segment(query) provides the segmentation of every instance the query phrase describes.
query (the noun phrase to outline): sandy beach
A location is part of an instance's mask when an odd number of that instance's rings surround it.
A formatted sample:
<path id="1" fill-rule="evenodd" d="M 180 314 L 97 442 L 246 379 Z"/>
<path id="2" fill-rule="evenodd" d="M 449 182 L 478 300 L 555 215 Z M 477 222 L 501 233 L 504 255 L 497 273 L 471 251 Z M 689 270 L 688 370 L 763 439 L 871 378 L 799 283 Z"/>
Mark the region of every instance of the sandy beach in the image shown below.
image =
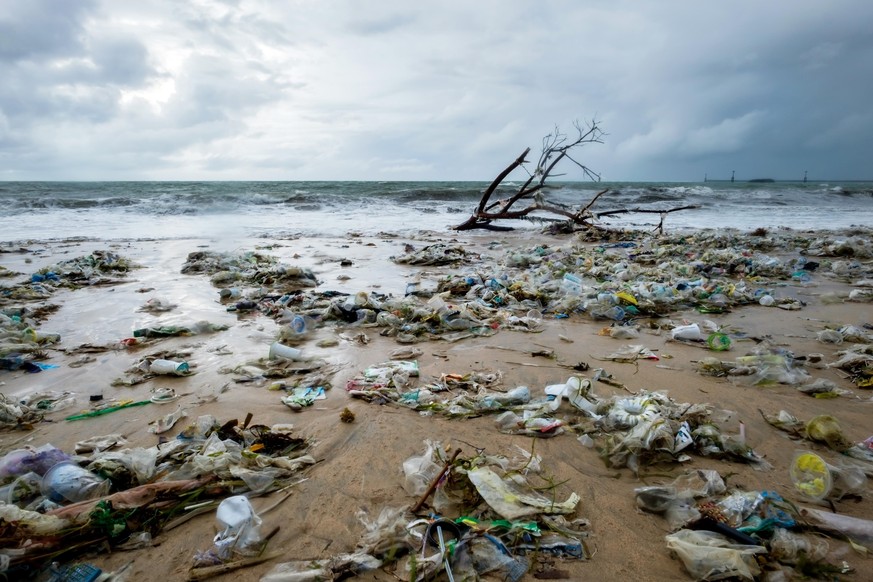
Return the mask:
<path id="1" fill-rule="evenodd" d="M 0 432 L 0 453 L 49 443 L 71 454 L 77 442 L 98 435 L 123 434 L 129 448 L 155 446 L 163 438 L 173 439 L 198 416 L 212 414 L 222 423 L 251 414 L 253 424 L 293 424 L 293 435 L 310 440 L 315 464 L 294 475 L 289 490 L 251 499 L 256 512 L 283 501 L 263 516 L 262 533 L 280 527 L 266 546 L 275 559 L 214 578 L 218 580 L 258 580 L 282 561 L 323 559 L 354 550 L 364 533 L 358 511 L 375 516 L 384 508 L 410 507 L 418 498 L 406 489 L 402 461 L 425 450 L 425 440 L 440 442 L 445 449 L 461 448 L 461 458 L 481 453 L 514 455 L 518 446 L 539 456 L 560 500 L 575 492 L 581 497 L 573 516 L 590 521 L 587 560 L 552 558 L 549 564 L 572 580 L 690 580 L 681 562 L 671 556 L 663 537 L 672 531 L 665 519 L 637 508 L 634 488 L 668 483 L 688 469 L 713 469 L 726 479 L 728 490 L 774 491 L 793 504 L 811 505 L 795 488 L 788 471 L 797 450 L 812 451 L 834 465 L 842 455 L 820 442 L 794 438 L 768 424 L 761 415 L 788 411 L 803 422 L 823 413 L 837 418 L 847 440 L 858 444 L 873 435 L 869 419 L 873 398 L 843 370 L 830 366 L 853 342 L 823 343 L 819 333 L 849 325 L 873 334 L 870 300 L 847 300 L 857 281 L 870 278 L 872 260 L 858 251 L 855 256 L 804 257 L 822 264 L 807 280 L 724 273 L 720 278 L 771 290 L 778 302 L 796 302 L 797 310 L 758 304 L 730 305 L 720 313 L 685 308 L 658 316 L 626 317 L 639 329 L 637 339 L 616 339 L 603 330 L 615 322 L 575 311 L 560 317 L 544 309 L 538 334 L 497 327 L 495 333 L 449 342 L 437 337 L 417 342 L 420 386 L 450 374 L 499 373 L 501 391 L 527 385 L 533 399 L 545 399 L 545 386 L 561 384 L 574 375 L 592 378 L 597 367 L 612 375 L 612 383 L 594 382 L 592 389 L 600 400 L 661 390 L 677 403 L 705 404 L 732 413 L 718 425 L 722 433 L 741 438 L 769 467 L 689 453 L 687 461 L 642 466 L 637 476 L 629 467 L 608 467 L 598 453 L 607 433 L 592 429 L 593 448 L 578 441 L 584 416 L 565 400 L 554 416 L 564 420 L 564 433 L 545 439 L 499 432 L 492 413 L 461 419 L 420 413 L 392 402 L 371 402 L 348 395 L 347 383 L 403 345 L 374 326 L 326 321 L 294 345 L 335 372 L 325 397 L 296 412 L 283 403 L 270 378 L 243 380 L 229 369 L 266 356 L 284 324 L 259 312 L 228 311 L 207 274 L 181 273 L 189 253 L 258 251 L 288 265 L 311 269 L 319 283 L 313 290 L 403 297 L 409 284 L 420 281 L 422 305 L 450 275 L 478 270 L 484 279 L 526 270 L 507 264 L 507 257 L 531 255 L 533 249 L 596 249 L 601 243 L 526 231 L 513 233 L 424 233 L 413 239 L 349 234 L 333 238 L 20 241 L 2 246 L 0 265 L 19 275 L 3 278 L 4 286 L 22 282 L 41 269 L 98 251 L 112 251 L 138 265 L 114 284 L 59 288 L 47 299 L 20 305 L 58 304 L 59 308 L 39 323 L 39 332 L 60 334 L 60 343 L 45 346 L 46 363 L 58 366 L 38 373 L 0 371 L 1 392 L 16 401 L 38 391 L 75 392 L 75 407 L 47 414 L 30 429 Z M 108 572 L 123 568 L 127 581 L 186 580 L 195 553 L 209 549 L 219 528 L 212 510 L 154 538 L 152 547 L 123 551 L 100 545 L 63 559 L 93 564 Z M 840 392 L 834 398 L 815 398 L 786 383 L 753 384 L 741 377 L 701 374 L 699 362 L 708 357 L 733 361 L 763 346 L 792 353 L 795 359 L 821 353 L 821 367 L 800 366 L 809 377 L 831 381 Z M 195 373 L 185 377 L 158 376 L 131 386 L 111 385 L 144 357 L 159 350 L 184 351 Z M 171 388 L 182 398 L 170 404 L 149 404 L 83 420 L 65 421 L 66 416 L 89 408 L 89 399 L 147 400 L 161 388 Z M 119 343 L 140 328 L 187 325 L 199 320 L 228 327 L 222 331 L 126 346 Z M 389 259 L 437 243 L 464 248 L 466 261 L 444 265 L 401 265 Z M 672 341 L 671 327 L 696 323 L 705 328 L 708 320 L 730 339 L 730 350 L 716 352 L 701 343 Z M 847 543 L 832 536 L 826 561 L 854 569 L 848 580 L 873 580 L 868 560 Z M 869 495 L 861 493 L 819 507 L 858 518 L 873 520 Z M 658 238 L 633 248 L 603 245 L 597 253 L 612 264 L 633 263 L 643 250 L 658 251 Z M 188 416 L 161 436 L 149 432 L 149 424 L 181 405 Z M 735 247 L 793 262 L 800 256 L 796 245 L 756 251 L 737 238 Z M 630 344 L 642 345 L 654 355 L 625 363 L 606 357 Z M 407 580 L 409 574 L 390 566 L 358 576 L 363 580 Z M 793 233 L 790 237 L 865 240 L 869 251 L 870 234 Z M 849 276 L 837 277 L 828 267 L 838 260 L 856 263 Z M 157 298 L 176 307 L 156 315 L 140 309 Z M 85 344 L 113 347 L 91 353 L 74 349 Z M 354 422 L 342 422 L 339 415 L 346 408 L 354 414 Z M 669 259 L 690 264 L 699 257 L 677 256 Z M 536 579 L 534 567 L 522 579 Z"/>

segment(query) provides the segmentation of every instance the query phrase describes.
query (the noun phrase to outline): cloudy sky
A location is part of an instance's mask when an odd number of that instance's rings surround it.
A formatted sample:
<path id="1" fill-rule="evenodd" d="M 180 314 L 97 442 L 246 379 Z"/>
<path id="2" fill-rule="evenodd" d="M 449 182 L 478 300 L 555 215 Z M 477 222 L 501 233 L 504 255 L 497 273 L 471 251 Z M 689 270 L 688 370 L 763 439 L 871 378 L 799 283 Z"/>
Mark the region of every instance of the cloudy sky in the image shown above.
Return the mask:
<path id="1" fill-rule="evenodd" d="M 579 157 L 607 180 L 699 181 L 703 178 L 758 177 L 832 179 L 873 179 L 873 2 L 834 0 L 759 1 L 517 0 L 296 0 L 0 0 L 0 180 L 225 180 L 489 180 L 528 146 L 538 153 L 542 137 L 556 126 L 572 131 L 572 122 L 596 120 L 607 133 L 603 144 L 587 146 Z"/>

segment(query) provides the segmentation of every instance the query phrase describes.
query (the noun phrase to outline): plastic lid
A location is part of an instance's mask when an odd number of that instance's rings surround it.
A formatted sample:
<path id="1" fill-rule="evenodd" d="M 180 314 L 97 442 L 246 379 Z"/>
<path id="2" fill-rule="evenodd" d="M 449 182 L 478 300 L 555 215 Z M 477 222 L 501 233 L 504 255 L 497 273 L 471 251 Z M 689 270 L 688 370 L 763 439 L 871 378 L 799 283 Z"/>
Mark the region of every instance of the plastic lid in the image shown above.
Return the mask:
<path id="1" fill-rule="evenodd" d="M 807 497 L 818 500 L 825 499 L 832 489 L 832 477 L 826 462 L 819 456 L 810 452 L 797 452 L 790 468 L 790 475 L 794 483 L 796 490 Z"/>

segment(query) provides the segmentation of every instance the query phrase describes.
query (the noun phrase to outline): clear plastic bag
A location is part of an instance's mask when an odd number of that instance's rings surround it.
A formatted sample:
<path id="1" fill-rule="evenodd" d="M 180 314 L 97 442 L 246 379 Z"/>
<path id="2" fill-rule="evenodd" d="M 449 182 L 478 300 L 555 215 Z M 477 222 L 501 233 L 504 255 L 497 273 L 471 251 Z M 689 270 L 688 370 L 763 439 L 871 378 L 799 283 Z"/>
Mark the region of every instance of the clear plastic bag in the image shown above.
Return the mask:
<path id="1" fill-rule="evenodd" d="M 667 547 L 679 557 L 689 574 L 696 580 L 701 581 L 705 580 L 710 581 L 736 577 L 746 580 L 753 580 L 761 572 L 754 558 L 755 554 L 767 552 L 763 546 L 749 546 L 732 543 L 719 534 L 706 531 L 697 531 L 684 529 L 666 536 Z"/>
<path id="2" fill-rule="evenodd" d="M 256 514 L 249 501 L 245 496 L 239 495 L 225 498 L 219 505 L 216 511 L 216 518 L 219 524 L 224 530 L 215 536 L 214 542 L 217 553 L 222 559 L 229 559 L 234 552 L 246 555 L 253 555 L 259 552 L 261 539 L 259 528 L 262 523 L 260 517 Z"/>
<path id="3" fill-rule="evenodd" d="M 468 572 L 475 571 L 479 576 L 494 572 L 500 572 L 500 579 L 516 582 L 524 576 L 529 567 L 527 560 L 522 557 L 514 557 L 501 542 L 492 536 L 485 537 L 472 537 L 465 540 L 457 546 L 452 562 L 452 569 L 457 572 Z"/>

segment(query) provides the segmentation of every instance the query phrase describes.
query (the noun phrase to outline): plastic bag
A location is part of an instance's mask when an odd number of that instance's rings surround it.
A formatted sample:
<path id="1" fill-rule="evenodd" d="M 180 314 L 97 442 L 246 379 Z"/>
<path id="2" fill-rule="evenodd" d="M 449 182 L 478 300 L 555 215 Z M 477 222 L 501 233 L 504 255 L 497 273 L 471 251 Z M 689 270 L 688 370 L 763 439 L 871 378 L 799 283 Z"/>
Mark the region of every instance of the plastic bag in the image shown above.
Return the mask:
<path id="1" fill-rule="evenodd" d="M 515 582 L 521 579 L 528 570 L 529 566 L 525 558 L 513 556 L 505 546 L 496 538 L 492 536 L 485 537 L 472 537 L 463 541 L 456 547 L 452 562 L 452 569 L 457 572 L 466 572 L 475 571 L 478 575 L 483 575 L 493 572 L 500 572 L 500 580 L 508 580 Z"/>
<path id="2" fill-rule="evenodd" d="M 218 555 L 224 560 L 229 559 L 235 551 L 245 555 L 252 555 L 258 552 L 261 539 L 259 531 L 261 520 L 256 514 L 247 497 L 240 495 L 225 498 L 219 505 L 216 512 L 216 517 L 219 525 L 225 529 L 215 536 L 214 541 Z"/>
<path id="3" fill-rule="evenodd" d="M 822 343 L 841 344 L 844 339 L 842 334 L 836 330 L 826 329 L 817 333 L 817 340 Z"/>
<path id="4" fill-rule="evenodd" d="M 783 563 L 793 565 L 802 559 L 808 562 L 816 562 L 825 559 L 829 550 L 829 545 L 825 539 L 796 534 L 782 528 L 775 528 L 770 543 L 771 556 Z"/>
<path id="5" fill-rule="evenodd" d="M 753 580 L 761 573 L 753 555 L 767 552 L 763 546 L 749 546 L 732 543 L 719 534 L 706 531 L 698 531 L 683 529 L 666 537 L 667 547 L 676 553 L 691 576 L 696 580 L 719 580 L 736 577 L 746 580 Z"/>
<path id="6" fill-rule="evenodd" d="M 836 451 L 841 452 L 851 447 L 853 445 L 844 434 L 838 420 L 832 416 L 828 415 L 819 415 L 809 420 L 806 425 L 806 431 L 807 437 L 811 440 L 827 444 L 830 448 Z"/>
<path id="7" fill-rule="evenodd" d="M 664 515 L 671 529 L 676 529 L 701 517 L 694 499 L 723 493 L 726 485 L 716 470 L 698 470 L 687 472 L 675 479 L 670 485 L 642 487 L 635 489 L 636 500 L 637 506 L 646 511 Z"/>

